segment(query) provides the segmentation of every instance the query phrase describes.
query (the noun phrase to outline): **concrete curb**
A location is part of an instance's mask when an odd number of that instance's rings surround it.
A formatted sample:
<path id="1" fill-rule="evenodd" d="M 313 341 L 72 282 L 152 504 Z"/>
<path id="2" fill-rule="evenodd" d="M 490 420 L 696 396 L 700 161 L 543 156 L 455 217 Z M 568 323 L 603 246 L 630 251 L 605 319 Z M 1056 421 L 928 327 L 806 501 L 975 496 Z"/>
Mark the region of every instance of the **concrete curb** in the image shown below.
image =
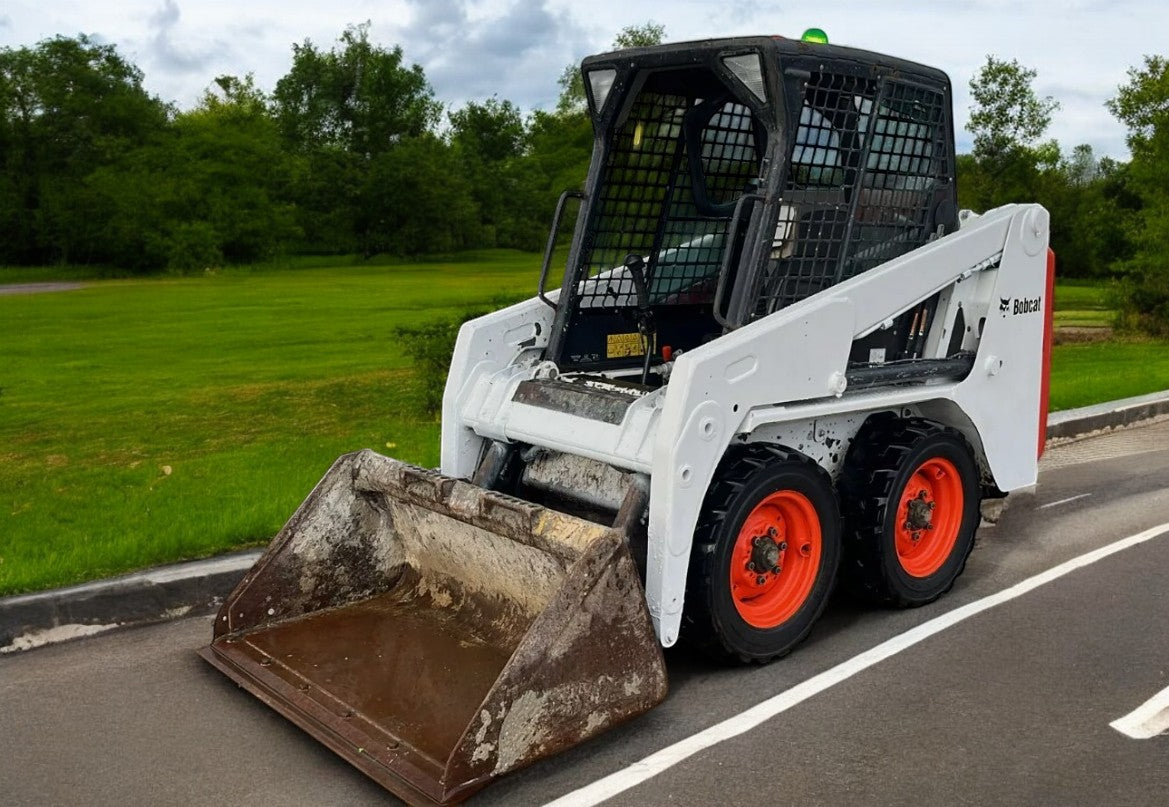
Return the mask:
<path id="1" fill-rule="evenodd" d="M 170 565 L 77 586 L 0 599 L 0 655 L 117 628 L 212 612 L 216 609 L 262 553 L 258 549 L 200 561 Z M 1056 413 L 1049 417 L 1047 435 L 1049 443 L 1061 443 L 1169 416 L 1169 390 Z"/>
<path id="2" fill-rule="evenodd" d="M 1047 436 L 1048 442 L 1064 442 L 1108 432 L 1112 430 L 1169 416 L 1169 390 L 1053 413 L 1048 418 Z"/>
<path id="3" fill-rule="evenodd" d="M 64 588 L 0 599 L 0 655 L 117 628 L 212 612 L 217 608 L 261 554 L 260 549 L 228 554 L 210 559 L 163 566 L 135 573 Z"/>

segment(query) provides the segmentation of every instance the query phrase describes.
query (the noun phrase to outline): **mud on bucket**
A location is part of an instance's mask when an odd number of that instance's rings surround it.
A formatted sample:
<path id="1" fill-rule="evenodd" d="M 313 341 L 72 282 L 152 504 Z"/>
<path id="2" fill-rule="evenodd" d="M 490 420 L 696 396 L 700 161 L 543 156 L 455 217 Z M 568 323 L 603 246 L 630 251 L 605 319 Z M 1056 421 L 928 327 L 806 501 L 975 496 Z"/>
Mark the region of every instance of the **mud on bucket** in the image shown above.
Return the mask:
<path id="1" fill-rule="evenodd" d="M 365 451 L 340 457 L 231 595 L 216 618 L 214 641 L 201 653 L 209 662 L 394 793 L 415 805 L 459 802 L 497 776 L 574 745 L 659 703 L 666 695 L 666 673 L 634 563 L 621 532 Z"/>

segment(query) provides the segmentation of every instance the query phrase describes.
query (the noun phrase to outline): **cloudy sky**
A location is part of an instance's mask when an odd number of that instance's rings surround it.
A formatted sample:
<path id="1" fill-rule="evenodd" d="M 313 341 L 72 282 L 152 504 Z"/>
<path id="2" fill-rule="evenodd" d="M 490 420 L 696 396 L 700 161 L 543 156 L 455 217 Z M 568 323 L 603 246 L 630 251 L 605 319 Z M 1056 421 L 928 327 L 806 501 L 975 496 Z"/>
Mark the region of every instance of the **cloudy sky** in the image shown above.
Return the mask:
<path id="1" fill-rule="evenodd" d="M 1065 0 L 1056 3 L 1019 0 L 859 0 L 776 2 L 769 0 L 433 0 L 49 0 L 5 0 L 0 6 L 0 46 L 25 45 L 53 35 L 85 33 L 113 43 L 145 72 L 148 89 L 166 99 L 188 107 L 216 75 L 254 73 L 259 85 L 269 90 L 290 65 L 291 44 L 308 39 L 329 46 L 347 23 L 370 21 L 372 39 L 383 44 L 401 44 L 409 60 L 422 64 L 440 99 L 451 106 L 496 94 L 527 108 L 552 106 L 557 93 L 556 79 L 565 64 L 608 47 L 619 28 L 651 20 L 664 24 L 669 41 L 747 34 L 779 34 L 796 37 L 809 25 L 824 28 L 834 43 L 890 53 L 945 69 L 955 82 L 958 126 L 967 119 L 967 81 L 989 53 L 1038 69 L 1037 90 L 1061 102 L 1050 133 L 1066 148 L 1087 141 L 1103 154 L 1125 157 L 1124 132 L 1103 107 L 1131 66 L 1139 64 L 1143 54 L 1169 53 L 1169 3 L 1164 0 Z M 968 147 L 969 137 L 962 132 L 959 144 Z"/>

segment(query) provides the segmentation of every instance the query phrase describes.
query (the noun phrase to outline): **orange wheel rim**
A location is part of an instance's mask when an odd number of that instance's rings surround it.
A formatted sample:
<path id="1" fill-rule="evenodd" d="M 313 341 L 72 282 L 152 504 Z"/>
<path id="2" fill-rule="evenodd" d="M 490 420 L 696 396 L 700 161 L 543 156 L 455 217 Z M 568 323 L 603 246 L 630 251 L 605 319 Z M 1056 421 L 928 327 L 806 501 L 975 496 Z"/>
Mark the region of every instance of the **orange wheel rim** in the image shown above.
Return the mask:
<path id="1" fill-rule="evenodd" d="M 782 624 L 794 615 L 809 597 L 818 575 L 822 550 L 821 524 L 815 507 L 804 494 L 790 490 L 782 490 L 771 494 L 757 504 L 744 521 L 733 547 L 729 574 L 732 600 L 739 615 L 751 626 L 763 629 L 772 628 Z"/>
<path id="2" fill-rule="evenodd" d="M 949 461 L 939 456 L 924 461 L 912 474 L 905 485 L 896 512 L 895 540 L 898 559 L 905 572 L 914 577 L 925 578 L 937 572 L 951 556 L 960 531 L 964 508 L 964 496 L 962 480 L 955 466 Z"/>

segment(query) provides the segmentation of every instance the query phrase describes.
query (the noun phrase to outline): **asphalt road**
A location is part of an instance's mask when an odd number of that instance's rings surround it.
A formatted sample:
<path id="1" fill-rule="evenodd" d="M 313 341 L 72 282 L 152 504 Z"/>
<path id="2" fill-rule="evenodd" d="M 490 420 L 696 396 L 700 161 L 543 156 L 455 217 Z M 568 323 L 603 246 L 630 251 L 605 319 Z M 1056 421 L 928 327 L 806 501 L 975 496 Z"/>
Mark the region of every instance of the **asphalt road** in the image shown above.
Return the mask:
<path id="1" fill-rule="evenodd" d="M 1122 551 L 951 627 L 849 678 L 735 738 L 714 745 L 615 797 L 608 803 L 660 805 L 889 804 L 1151 805 L 1169 803 L 1169 736 L 1132 741 L 1107 725 L 1169 685 L 1169 600 L 1162 570 L 1169 568 L 1168 534 Z M 0 659 L 0 802 L 9 805 L 270 805 L 394 804 L 396 800 L 201 661 L 193 651 L 210 638 L 210 619 L 199 618 L 109 634 Z M 537 805 L 577 790 L 955 608 L 991 595 L 1058 564 L 1169 520 L 1169 424 L 1162 423 L 1049 450 L 1035 495 L 1016 495 L 996 526 L 984 526 L 966 572 L 950 595 L 929 607 L 907 611 L 866 610 L 836 601 L 807 643 L 788 658 L 766 667 L 719 669 L 680 647 L 667 652 L 672 694 L 660 708 L 614 731 L 490 786 L 473 803 L 488 805 Z"/>

